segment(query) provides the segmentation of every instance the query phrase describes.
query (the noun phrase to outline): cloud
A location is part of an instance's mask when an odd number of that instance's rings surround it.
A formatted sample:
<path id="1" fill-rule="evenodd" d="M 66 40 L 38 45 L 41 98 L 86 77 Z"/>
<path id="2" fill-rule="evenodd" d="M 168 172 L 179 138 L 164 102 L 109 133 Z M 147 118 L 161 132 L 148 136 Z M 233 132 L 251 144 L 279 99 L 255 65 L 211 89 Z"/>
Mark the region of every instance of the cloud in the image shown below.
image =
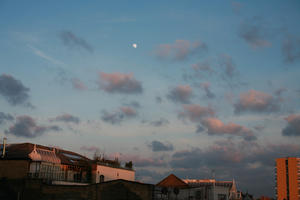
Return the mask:
<path id="1" fill-rule="evenodd" d="M 274 191 L 273 184 L 272 186 L 273 180 L 269 179 L 274 176 L 274 163 L 276 158 L 291 156 L 297 156 L 300 149 L 299 145 L 281 144 L 265 144 L 261 145 L 255 142 L 248 142 L 242 141 L 234 142 L 229 139 L 227 140 L 220 140 L 205 148 L 193 148 L 175 152 L 172 156 L 171 160 L 169 163 L 174 173 L 182 177 L 188 177 L 195 179 L 212 178 L 211 174 L 212 170 L 215 171 L 216 179 L 227 180 L 232 180 L 233 177 L 237 182 L 239 190 L 245 191 L 247 190 L 251 193 L 255 193 L 255 196 L 268 195 L 272 196 Z"/>
<path id="2" fill-rule="evenodd" d="M 205 130 L 202 125 L 197 125 L 196 132 L 196 133 L 200 133 L 204 131 L 205 131 Z"/>
<path id="3" fill-rule="evenodd" d="M 120 108 L 122 113 L 127 117 L 133 117 L 137 115 L 137 113 L 135 109 L 130 107 L 126 107 L 124 106 Z"/>
<path id="4" fill-rule="evenodd" d="M 220 62 L 220 66 L 222 67 L 224 71 L 223 70 L 222 78 L 226 80 L 227 78 L 231 79 L 238 74 L 237 73 L 237 72 L 235 64 L 233 61 L 232 57 L 226 54 L 222 54 L 219 58 Z"/>
<path id="5" fill-rule="evenodd" d="M 155 99 L 156 102 L 160 104 L 161 104 L 163 100 L 162 99 L 160 96 L 156 96 Z"/>
<path id="6" fill-rule="evenodd" d="M 135 117 L 136 115 L 137 117 L 137 112 L 134 108 L 130 107 L 122 106 L 124 107 L 120 107 L 119 110 L 111 112 L 108 112 L 104 110 L 103 109 L 101 119 L 105 122 L 110 123 L 114 125 L 115 124 L 120 124 L 123 120 Z"/>
<path id="7" fill-rule="evenodd" d="M 30 45 L 27 46 L 32 50 L 34 54 L 41 58 L 50 62 L 53 64 L 62 66 L 65 65 L 64 63 L 59 60 L 56 59 L 48 55 L 44 52 L 41 50 L 34 47 Z"/>
<path id="8" fill-rule="evenodd" d="M 0 112 L 0 125 L 6 122 L 7 121 L 13 121 L 14 119 L 14 117 L 12 115 L 3 113 L 4 112 Z"/>
<path id="9" fill-rule="evenodd" d="M 15 79 L 13 76 L 5 74 L 2 74 L 0 77 L 0 95 L 2 95 L 9 104 L 13 106 L 20 105 L 22 105 L 28 107 L 33 107 L 29 101 L 29 96 L 28 92 L 31 90 L 29 88 L 25 87 L 21 81 Z"/>
<path id="10" fill-rule="evenodd" d="M 99 74 L 100 80 L 99 84 L 100 88 L 109 93 L 114 93 L 133 94 L 137 94 L 142 93 L 143 89 L 141 83 L 134 78 L 132 74 L 124 74 L 116 72 L 117 73 L 104 73 L 102 72 Z"/>
<path id="11" fill-rule="evenodd" d="M 135 101 L 132 101 L 128 103 L 124 103 L 123 105 L 135 108 L 140 108 L 141 106 L 139 102 Z"/>
<path id="12" fill-rule="evenodd" d="M 246 140 L 256 140 L 256 138 L 251 130 L 243 126 L 233 123 L 224 124 L 222 121 L 216 118 L 204 118 L 201 122 L 202 125 L 206 128 L 207 128 L 207 133 L 210 135 L 224 135 L 241 136 Z"/>
<path id="13" fill-rule="evenodd" d="M 254 90 L 249 90 L 248 92 L 240 94 L 240 97 L 238 101 L 234 106 L 235 109 L 235 113 L 239 113 L 248 112 L 246 111 L 260 113 L 266 112 L 266 113 L 278 111 L 280 107 L 278 100 L 269 94 Z"/>
<path id="14" fill-rule="evenodd" d="M 79 117 L 74 116 L 69 114 L 63 114 L 61 115 L 60 115 L 54 118 L 55 119 L 50 119 L 50 121 L 58 121 L 68 123 L 72 123 L 79 124 L 80 122 L 80 121 Z"/>
<path id="15" fill-rule="evenodd" d="M 201 86 L 204 90 L 206 94 L 206 97 L 211 99 L 214 98 L 215 98 L 215 94 L 210 90 L 210 83 L 208 82 L 203 82 L 201 85 Z"/>
<path id="16" fill-rule="evenodd" d="M 284 59 L 285 62 L 288 63 L 293 63 L 299 60 L 300 60 L 300 37 L 289 35 L 291 36 L 287 36 L 283 41 L 282 46 L 282 52 Z"/>
<path id="17" fill-rule="evenodd" d="M 273 93 L 277 96 L 281 96 L 282 94 L 283 93 L 288 91 L 288 89 L 286 88 L 280 88 L 278 89 Z"/>
<path id="18" fill-rule="evenodd" d="M 153 152 L 166 151 L 173 151 L 173 149 L 174 149 L 172 144 L 165 144 L 159 141 L 153 140 L 155 141 L 152 141 L 150 145 L 147 146 L 150 148 L 151 148 Z"/>
<path id="19" fill-rule="evenodd" d="M 98 147 L 94 146 L 83 146 L 79 148 L 81 149 L 79 150 L 90 152 L 95 152 L 93 153 L 100 152 L 100 149 Z"/>
<path id="20" fill-rule="evenodd" d="M 155 120 L 150 122 L 151 125 L 157 127 L 163 126 L 169 124 L 169 121 L 167 119 L 161 118 L 159 120 Z"/>
<path id="21" fill-rule="evenodd" d="M 195 72 L 199 72 L 203 73 L 204 72 L 213 73 L 214 71 L 209 63 L 207 61 L 205 62 L 199 62 L 195 64 L 192 64 L 192 68 Z"/>
<path id="22" fill-rule="evenodd" d="M 72 86 L 74 89 L 81 90 L 87 90 L 87 87 L 86 86 L 80 79 L 76 78 L 72 78 L 71 80 Z"/>
<path id="23" fill-rule="evenodd" d="M 156 55 L 159 59 L 164 60 L 181 61 L 186 60 L 193 55 L 202 53 L 207 51 L 207 46 L 205 43 L 198 41 L 192 42 L 185 40 L 176 40 L 175 43 L 171 44 L 159 44 L 155 50 Z"/>
<path id="24" fill-rule="evenodd" d="M 94 51 L 93 47 L 82 38 L 81 38 L 77 36 L 73 33 L 70 31 L 63 31 L 59 34 L 59 38 L 62 40 L 63 44 L 69 47 L 77 47 L 81 49 L 82 48 L 86 50 L 91 53 Z"/>
<path id="25" fill-rule="evenodd" d="M 203 107 L 199 105 L 195 104 L 185 104 L 187 105 L 183 105 L 183 111 L 179 113 L 178 117 L 183 119 L 188 118 L 190 121 L 195 122 L 200 122 L 202 118 L 206 117 L 207 116 L 214 116 L 214 110 L 211 108 L 207 107 Z"/>
<path id="26" fill-rule="evenodd" d="M 192 96 L 192 88 L 188 85 L 180 85 L 172 89 L 171 90 L 167 96 L 167 98 L 176 103 L 189 103 Z"/>
<path id="27" fill-rule="evenodd" d="M 286 120 L 288 124 L 287 125 L 282 131 L 282 135 L 285 136 L 300 136 L 300 115 L 298 114 L 293 114 L 291 115 L 290 115 L 286 118 L 284 119 Z"/>
<path id="28" fill-rule="evenodd" d="M 240 37 L 246 41 L 250 46 L 254 48 L 265 47 L 271 46 L 271 43 L 266 39 L 267 37 L 267 30 L 261 18 L 257 17 L 254 17 L 250 20 L 244 21 L 244 22 L 240 24 L 239 31 L 238 33 Z"/>
<path id="29" fill-rule="evenodd" d="M 29 116 L 25 115 L 23 116 L 18 116 L 16 119 L 16 123 L 9 128 L 9 129 L 4 132 L 7 134 L 11 134 L 17 137 L 31 138 L 35 138 L 41 136 L 45 133 L 49 131 L 58 131 L 62 130 L 60 127 L 56 126 L 41 126 L 37 125 L 35 120 Z"/>
<path id="30" fill-rule="evenodd" d="M 236 1 L 232 1 L 231 4 L 232 8 L 235 13 L 239 15 L 240 13 L 241 7 L 242 9 L 242 4 L 241 3 Z"/>

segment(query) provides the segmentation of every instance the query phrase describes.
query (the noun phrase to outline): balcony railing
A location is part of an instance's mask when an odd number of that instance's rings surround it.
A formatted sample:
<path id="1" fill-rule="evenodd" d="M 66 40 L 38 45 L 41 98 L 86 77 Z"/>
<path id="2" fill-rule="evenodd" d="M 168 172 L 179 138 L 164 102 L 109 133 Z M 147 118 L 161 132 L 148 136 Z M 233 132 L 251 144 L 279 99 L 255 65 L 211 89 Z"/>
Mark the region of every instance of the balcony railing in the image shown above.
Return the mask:
<path id="1" fill-rule="evenodd" d="M 66 174 L 62 172 L 53 173 L 45 172 L 38 172 L 36 173 L 28 173 L 27 176 L 30 179 L 41 179 L 47 181 L 47 182 L 52 181 L 62 181 L 67 182 L 84 183 L 89 183 L 92 181 L 86 177 L 80 177 L 80 174 L 74 174 L 73 177 L 66 177 Z"/>

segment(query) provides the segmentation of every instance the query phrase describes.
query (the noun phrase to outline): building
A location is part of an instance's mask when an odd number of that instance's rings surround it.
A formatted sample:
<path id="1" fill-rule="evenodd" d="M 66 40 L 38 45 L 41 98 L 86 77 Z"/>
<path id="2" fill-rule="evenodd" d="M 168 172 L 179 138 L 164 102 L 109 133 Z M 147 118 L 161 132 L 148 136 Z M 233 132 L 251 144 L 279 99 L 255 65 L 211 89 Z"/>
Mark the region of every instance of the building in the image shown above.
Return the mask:
<path id="1" fill-rule="evenodd" d="M 30 143 L 10 144 L 5 145 L 5 142 L 1 147 L 2 155 L 0 161 L 0 178 L 13 179 L 19 179 L 30 178 L 43 179 L 54 184 L 84 184 L 104 182 L 118 179 L 122 179 L 130 181 L 134 181 L 135 177 L 135 172 L 132 168 L 132 164 L 130 167 L 122 167 L 118 161 L 113 161 L 104 159 L 98 160 L 92 160 L 77 153 L 57 148 L 44 146 Z"/>
<path id="2" fill-rule="evenodd" d="M 186 179 L 182 180 L 173 174 L 172 174 L 167 177 L 158 183 L 156 186 L 161 187 L 162 195 L 164 194 L 166 195 L 160 199 L 164 199 L 193 200 L 236 200 L 241 198 L 241 194 L 237 191 L 235 181 L 217 181 L 214 179 L 199 180 L 197 179 Z"/>
<path id="3" fill-rule="evenodd" d="M 289 157 L 285 158 L 280 158 L 276 159 L 275 175 L 276 185 L 275 190 L 276 188 L 276 196 L 278 200 L 300 200 L 300 158 L 292 157 Z"/>

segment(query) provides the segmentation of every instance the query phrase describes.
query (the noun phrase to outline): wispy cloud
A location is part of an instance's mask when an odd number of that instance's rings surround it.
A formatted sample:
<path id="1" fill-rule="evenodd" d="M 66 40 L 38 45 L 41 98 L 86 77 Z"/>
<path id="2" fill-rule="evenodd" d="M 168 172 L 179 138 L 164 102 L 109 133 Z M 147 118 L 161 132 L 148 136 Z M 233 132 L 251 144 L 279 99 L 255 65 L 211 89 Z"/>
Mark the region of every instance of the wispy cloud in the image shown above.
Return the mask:
<path id="1" fill-rule="evenodd" d="M 56 59 L 48 55 L 44 52 L 41 50 L 37 48 L 32 46 L 33 45 L 27 45 L 33 52 L 34 54 L 43 59 L 56 65 L 62 66 L 66 65 L 61 61 Z"/>

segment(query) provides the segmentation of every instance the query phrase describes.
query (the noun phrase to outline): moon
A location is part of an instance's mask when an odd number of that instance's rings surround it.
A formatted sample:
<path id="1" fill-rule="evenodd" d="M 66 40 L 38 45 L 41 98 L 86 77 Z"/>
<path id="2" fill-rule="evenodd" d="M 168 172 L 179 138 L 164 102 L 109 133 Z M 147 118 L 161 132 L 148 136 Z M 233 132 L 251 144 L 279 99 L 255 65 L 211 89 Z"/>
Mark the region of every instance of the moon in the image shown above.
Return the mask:
<path id="1" fill-rule="evenodd" d="M 137 48 L 137 44 L 135 43 L 133 44 L 132 45 L 133 48 Z"/>

